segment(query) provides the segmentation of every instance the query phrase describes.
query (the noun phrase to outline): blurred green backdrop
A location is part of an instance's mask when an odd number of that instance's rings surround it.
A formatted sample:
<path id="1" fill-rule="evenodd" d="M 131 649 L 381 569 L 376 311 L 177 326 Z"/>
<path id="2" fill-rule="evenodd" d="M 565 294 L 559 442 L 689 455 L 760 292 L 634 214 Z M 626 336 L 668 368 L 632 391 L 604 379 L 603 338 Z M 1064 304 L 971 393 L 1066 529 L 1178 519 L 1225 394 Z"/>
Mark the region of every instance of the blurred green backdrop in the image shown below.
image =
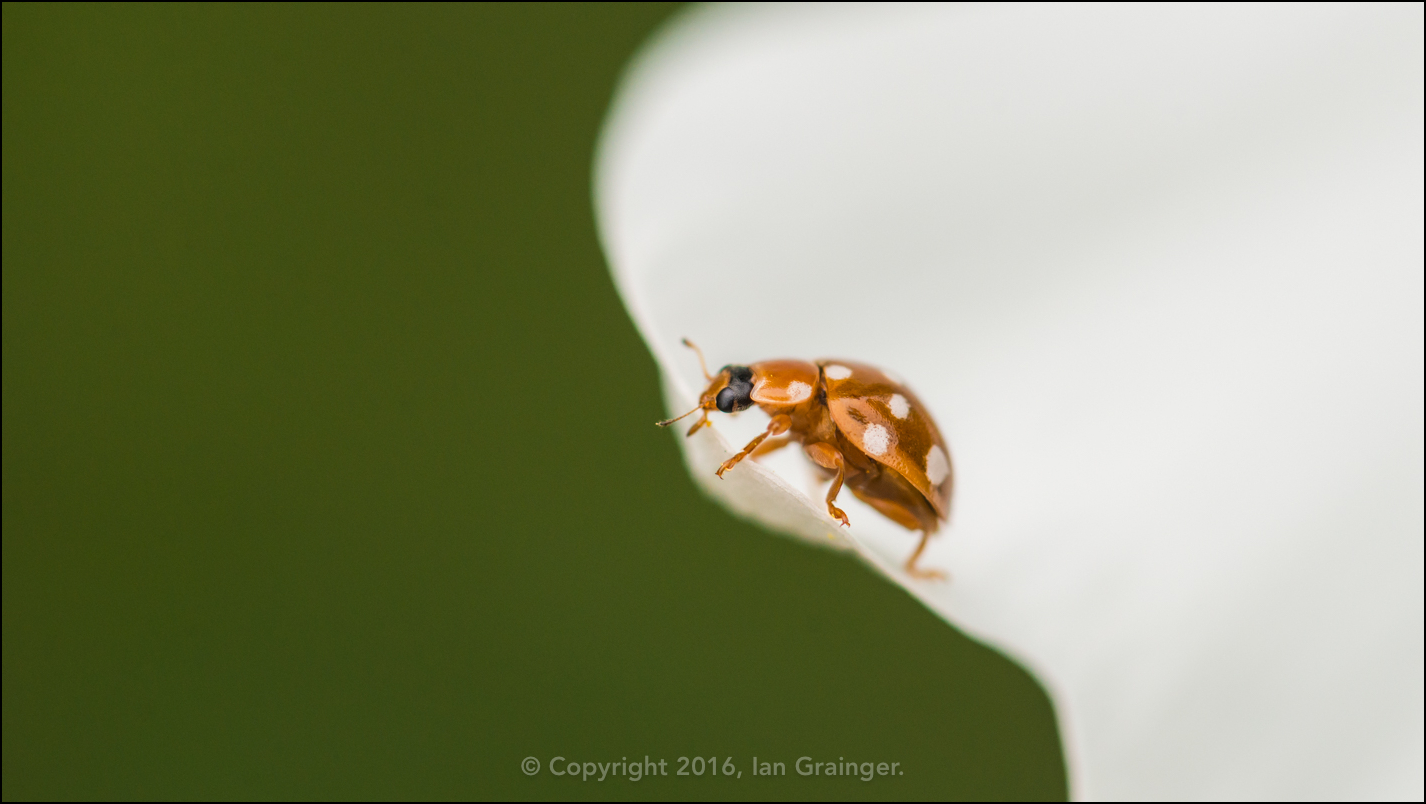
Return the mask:
<path id="1" fill-rule="evenodd" d="M 796 544 L 738 521 L 696 493 L 661 418 L 656 368 L 620 305 L 596 243 L 588 185 L 593 142 L 622 65 L 672 6 L 43 6 L 3 5 L 3 798 L 1057 798 L 1066 795 L 1058 740 L 1047 696 L 1012 663 L 962 636 L 852 559 Z M 588 782 L 520 772 L 524 756 L 604 761 L 730 755 L 746 770 L 752 755 L 789 763 L 783 778 L 676 777 Z M 798 777 L 791 764 L 801 756 L 901 762 L 906 775 L 870 781 Z"/>

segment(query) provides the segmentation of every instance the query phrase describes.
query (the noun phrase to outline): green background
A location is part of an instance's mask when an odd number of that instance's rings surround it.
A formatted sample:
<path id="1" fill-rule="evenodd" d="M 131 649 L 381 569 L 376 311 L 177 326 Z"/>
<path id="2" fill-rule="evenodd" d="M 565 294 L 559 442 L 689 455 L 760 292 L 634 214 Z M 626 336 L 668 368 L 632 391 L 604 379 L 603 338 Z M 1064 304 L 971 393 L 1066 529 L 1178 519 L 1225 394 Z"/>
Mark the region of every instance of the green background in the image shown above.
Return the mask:
<path id="1" fill-rule="evenodd" d="M 416 798 L 1057 798 L 1066 795 L 1063 765 L 1049 699 L 1022 669 L 961 635 L 854 560 L 759 531 L 701 497 L 684 471 L 672 435 L 651 425 L 663 415 L 655 367 L 613 290 L 595 235 L 588 183 L 594 138 L 622 65 L 673 6 L 6 6 L 3 24 L 3 798 Z M 606 760 L 647 755 L 781 759 L 787 778 L 677 777 L 589 782 L 521 773 L 523 757 Z M 799 778 L 790 765 L 801 756 L 899 761 L 906 775 L 872 781 Z"/>

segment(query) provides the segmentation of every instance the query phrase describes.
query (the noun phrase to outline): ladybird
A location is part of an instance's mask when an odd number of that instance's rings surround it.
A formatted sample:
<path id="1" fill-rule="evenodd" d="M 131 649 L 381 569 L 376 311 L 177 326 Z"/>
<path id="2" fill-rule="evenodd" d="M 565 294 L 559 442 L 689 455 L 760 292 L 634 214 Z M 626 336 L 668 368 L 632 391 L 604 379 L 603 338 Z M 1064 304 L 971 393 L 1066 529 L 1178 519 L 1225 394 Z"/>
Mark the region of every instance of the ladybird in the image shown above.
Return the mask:
<path id="1" fill-rule="evenodd" d="M 691 436 L 709 423 L 709 412 L 735 413 L 757 405 L 772 418 L 765 430 L 718 468 L 719 478 L 749 455 L 755 459 L 797 440 L 810 460 L 833 479 L 826 497 L 827 512 L 847 527 L 849 519 L 834 503 L 844 484 L 857 497 L 900 526 L 921 533 L 920 542 L 904 566 L 916 578 L 945 578 L 941 571 L 920 569 L 916 565 L 930 538 L 947 520 L 953 483 L 952 467 L 945 443 L 928 411 L 912 392 L 879 368 L 838 358 L 812 361 L 781 359 L 722 367 L 716 375 L 709 373 L 700 349 L 686 338 L 682 343 L 696 352 L 707 384 L 694 410 L 656 424 L 662 428 L 697 412 L 703 414 L 686 433 Z"/>

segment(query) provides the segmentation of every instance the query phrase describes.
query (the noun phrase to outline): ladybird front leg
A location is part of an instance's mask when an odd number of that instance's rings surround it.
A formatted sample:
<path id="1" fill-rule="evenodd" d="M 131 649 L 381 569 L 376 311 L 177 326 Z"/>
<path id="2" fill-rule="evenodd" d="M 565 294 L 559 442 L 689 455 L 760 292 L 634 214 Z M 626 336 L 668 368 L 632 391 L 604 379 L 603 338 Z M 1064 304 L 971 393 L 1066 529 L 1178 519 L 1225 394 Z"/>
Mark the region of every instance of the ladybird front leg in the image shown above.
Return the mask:
<path id="1" fill-rule="evenodd" d="M 835 471 L 836 475 L 826 496 L 826 502 L 829 514 L 835 519 L 839 520 L 843 526 L 849 527 L 849 521 L 845 513 L 833 504 L 842 487 L 845 475 L 845 461 L 841 452 L 831 445 L 824 442 L 818 442 L 805 445 L 804 450 L 808 457 L 820 466 Z"/>
<path id="2" fill-rule="evenodd" d="M 702 428 L 710 424 L 707 410 L 706 409 L 702 411 L 701 418 L 696 421 L 695 422 L 686 433 L 686 437 L 691 437 Z"/>
<path id="3" fill-rule="evenodd" d="M 722 464 L 716 473 L 720 479 L 723 474 L 759 447 L 767 437 L 780 435 L 788 431 L 791 426 L 791 417 L 785 414 L 781 414 L 773 417 L 765 431 L 748 443 L 743 450 Z"/>
<path id="4" fill-rule="evenodd" d="M 765 456 L 783 448 L 793 442 L 789 436 L 785 435 L 780 437 L 770 438 L 764 442 L 749 455 L 750 460 L 758 461 Z"/>

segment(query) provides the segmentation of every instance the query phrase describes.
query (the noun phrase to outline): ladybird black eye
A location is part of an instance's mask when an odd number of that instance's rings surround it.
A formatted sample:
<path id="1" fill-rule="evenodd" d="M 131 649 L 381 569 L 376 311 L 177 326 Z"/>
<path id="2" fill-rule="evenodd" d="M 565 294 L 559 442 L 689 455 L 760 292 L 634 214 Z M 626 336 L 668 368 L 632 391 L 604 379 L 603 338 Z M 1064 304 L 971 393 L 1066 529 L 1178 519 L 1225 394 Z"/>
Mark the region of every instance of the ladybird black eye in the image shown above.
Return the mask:
<path id="1" fill-rule="evenodd" d="M 718 392 L 715 401 L 717 408 L 724 413 L 731 413 L 746 409 L 752 405 L 751 394 L 752 390 L 751 371 L 746 367 L 739 367 L 731 366 L 724 369 L 730 374 L 727 386 Z"/>
<path id="2" fill-rule="evenodd" d="M 731 387 L 726 387 L 717 394 L 716 401 L 716 405 L 719 410 L 725 413 L 730 413 L 734 411 L 739 400 L 737 391 Z"/>

